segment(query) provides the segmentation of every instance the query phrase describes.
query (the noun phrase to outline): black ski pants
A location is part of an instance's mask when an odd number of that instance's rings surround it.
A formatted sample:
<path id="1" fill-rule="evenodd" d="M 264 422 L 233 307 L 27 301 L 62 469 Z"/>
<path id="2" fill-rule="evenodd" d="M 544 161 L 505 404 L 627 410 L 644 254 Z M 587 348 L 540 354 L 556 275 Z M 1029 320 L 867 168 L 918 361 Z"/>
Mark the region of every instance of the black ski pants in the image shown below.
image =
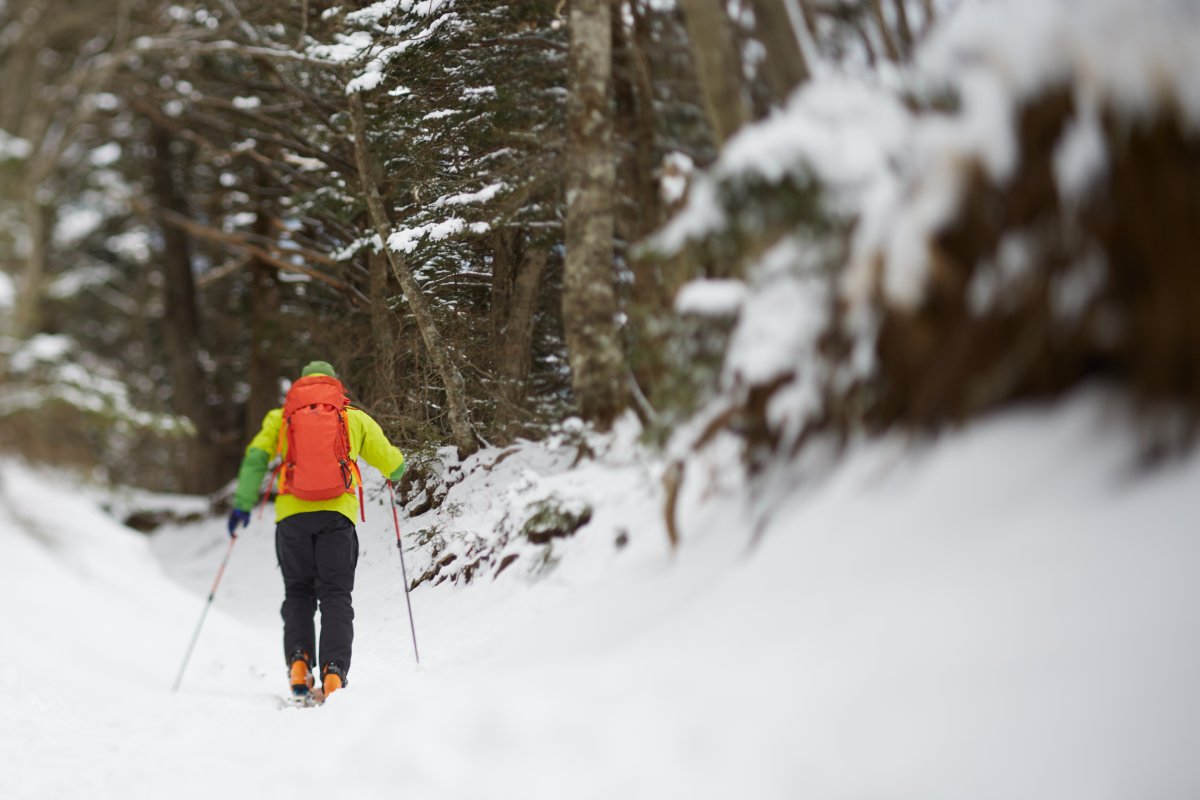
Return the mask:
<path id="1" fill-rule="evenodd" d="M 286 594 L 280 611 L 283 619 L 285 660 L 299 650 L 308 654 L 312 662 L 323 667 L 334 661 L 348 674 L 351 659 L 354 614 L 351 599 L 359 550 L 358 537 L 353 523 L 343 514 L 333 511 L 314 511 L 292 515 L 279 522 L 276 529 L 276 549 Z M 321 616 L 320 650 L 316 648 L 314 617 L 319 605 Z"/>

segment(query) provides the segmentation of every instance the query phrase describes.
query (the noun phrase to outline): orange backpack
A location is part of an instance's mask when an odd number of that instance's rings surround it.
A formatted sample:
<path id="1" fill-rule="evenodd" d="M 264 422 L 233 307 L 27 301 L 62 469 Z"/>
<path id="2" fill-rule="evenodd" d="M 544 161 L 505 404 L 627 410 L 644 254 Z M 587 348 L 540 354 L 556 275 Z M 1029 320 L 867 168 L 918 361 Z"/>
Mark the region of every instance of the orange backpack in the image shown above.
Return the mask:
<path id="1" fill-rule="evenodd" d="M 329 500 L 346 493 L 354 494 L 356 482 L 362 509 L 362 480 L 356 462 L 351 458 L 347 419 L 348 400 L 341 382 L 335 378 L 322 375 L 313 375 L 296 381 L 288 392 L 283 409 L 283 421 L 276 453 L 284 456 L 280 469 L 282 473 L 279 491 L 307 501 Z"/>

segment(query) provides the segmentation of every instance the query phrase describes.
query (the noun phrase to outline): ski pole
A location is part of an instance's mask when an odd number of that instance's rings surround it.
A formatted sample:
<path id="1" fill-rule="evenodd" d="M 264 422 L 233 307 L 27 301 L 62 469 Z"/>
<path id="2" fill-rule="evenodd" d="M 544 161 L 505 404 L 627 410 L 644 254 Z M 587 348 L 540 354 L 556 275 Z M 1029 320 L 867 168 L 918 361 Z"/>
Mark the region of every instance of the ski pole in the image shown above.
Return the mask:
<path id="1" fill-rule="evenodd" d="M 210 607 L 213 602 L 217 589 L 230 558 L 237 536 L 231 536 L 228 547 L 219 568 L 193 636 L 187 650 L 182 664 L 172 689 L 173 693 L 178 690 Z"/>
<path id="2" fill-rule="evenodd" d="M 414 621 L 409 593 L 409 588 L 404 558 L 396 504 L 395 491 L 392 483 L 389 479 L 388 484 L 391 499 L 391 503 L 396 534 L 396 542 L 400 558 L 405 595 L 416 662 L 419 666 L 419 655 Z"/>

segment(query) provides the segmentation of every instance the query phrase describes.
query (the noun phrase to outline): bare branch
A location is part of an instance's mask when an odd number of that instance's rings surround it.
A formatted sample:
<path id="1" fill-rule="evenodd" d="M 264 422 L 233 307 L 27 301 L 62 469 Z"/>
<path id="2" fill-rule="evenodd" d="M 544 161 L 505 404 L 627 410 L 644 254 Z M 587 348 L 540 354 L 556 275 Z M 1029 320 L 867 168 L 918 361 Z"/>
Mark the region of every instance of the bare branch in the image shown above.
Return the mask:
<path id="1" fill-rule="evenodd" d="M 256 258 L 282 271 L 305 275 L 342 293 L 354 304 L 363 308 L 369 307 L 369 300 L 363 293 L 348 283 L 318 270 L 280 258 L 277 254 L 251 243 L 246 235 L 227 232 L 189 219 L 177 213 L 162 209 L 153 209 L 152 213 L 167 223 L 179 228 L 192 236 L 221 244 L 238 250 L 246 255 Z M 326 263 L 338 263 L 322 256 L 318 259 Z M 302 251 L 290 251 L 298 255 Z"/>

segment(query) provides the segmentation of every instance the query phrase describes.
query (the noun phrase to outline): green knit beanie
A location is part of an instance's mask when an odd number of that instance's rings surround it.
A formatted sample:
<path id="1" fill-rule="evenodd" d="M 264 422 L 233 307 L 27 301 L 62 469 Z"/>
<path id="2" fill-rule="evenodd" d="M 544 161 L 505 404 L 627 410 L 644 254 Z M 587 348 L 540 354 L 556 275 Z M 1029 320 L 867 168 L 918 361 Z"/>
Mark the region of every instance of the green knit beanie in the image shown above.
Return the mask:
<path id="1" fill-rule="evenodd" d="M 308 363 L 303 369 L 301 373 L 301 378 L 313 375 L 323 375 L 336 378 L 337 376 L 336 372 L 330 363 L 318 360 Z"/>

